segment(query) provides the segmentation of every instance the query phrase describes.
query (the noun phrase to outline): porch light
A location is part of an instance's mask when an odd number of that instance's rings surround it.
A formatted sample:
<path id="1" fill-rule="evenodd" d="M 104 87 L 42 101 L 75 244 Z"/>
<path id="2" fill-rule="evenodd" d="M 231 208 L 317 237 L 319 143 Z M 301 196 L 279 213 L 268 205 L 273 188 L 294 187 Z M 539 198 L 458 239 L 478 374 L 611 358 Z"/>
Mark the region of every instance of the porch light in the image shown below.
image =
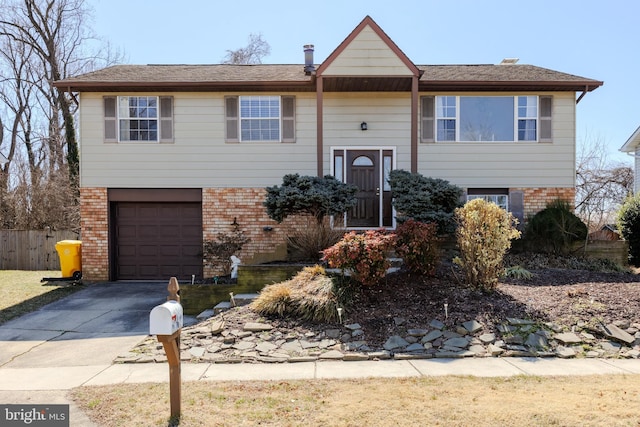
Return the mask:
<path id="1" fill-rule="evenodd" d="M 363 121 L 360 125 L 360 127 L 362 131 L 366 131 L 368 128 L 368 127 L 367 123 Z"/>

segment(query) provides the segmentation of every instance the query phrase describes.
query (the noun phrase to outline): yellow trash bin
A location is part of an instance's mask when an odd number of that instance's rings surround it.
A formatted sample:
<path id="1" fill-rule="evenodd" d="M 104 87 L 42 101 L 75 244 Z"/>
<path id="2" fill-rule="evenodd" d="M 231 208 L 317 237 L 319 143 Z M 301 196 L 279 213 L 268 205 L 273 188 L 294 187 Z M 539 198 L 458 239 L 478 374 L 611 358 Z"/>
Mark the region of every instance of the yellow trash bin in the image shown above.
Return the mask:
<path id="1" fill-rule="evenodd" d="M 77 240 L 63 240 L 58 242 L 57 242 L 55 246 L 60 259 L 62 277 L 72 277 L 75 279 L 80 279 L 82 274 L 81 272 L 82 268 L 81 257 L 81 246 L 82 242 Z"/>

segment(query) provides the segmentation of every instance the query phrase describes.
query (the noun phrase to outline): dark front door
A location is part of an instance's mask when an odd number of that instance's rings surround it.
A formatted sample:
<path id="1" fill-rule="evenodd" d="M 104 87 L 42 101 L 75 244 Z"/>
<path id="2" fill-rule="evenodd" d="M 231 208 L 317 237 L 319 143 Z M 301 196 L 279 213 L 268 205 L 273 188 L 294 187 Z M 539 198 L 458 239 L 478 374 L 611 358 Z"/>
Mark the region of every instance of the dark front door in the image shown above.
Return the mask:
<path id="1" fill-rule="evenodd" d="M 376 150 L 348 150 L 347 155 L 346 182 L 356 185 L 359 189 L 356 195 L 357 199 L 357 205 L 348 212 L 347 219 L 347 227 L 380 227 L 380 152 Z"/>

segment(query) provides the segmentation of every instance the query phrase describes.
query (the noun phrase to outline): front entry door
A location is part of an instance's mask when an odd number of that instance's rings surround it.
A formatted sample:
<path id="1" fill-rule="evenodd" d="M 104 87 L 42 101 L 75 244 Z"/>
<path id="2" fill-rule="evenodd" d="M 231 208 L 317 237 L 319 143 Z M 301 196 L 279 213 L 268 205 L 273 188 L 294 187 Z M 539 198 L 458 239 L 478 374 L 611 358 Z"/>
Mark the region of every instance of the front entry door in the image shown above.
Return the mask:
<path id="1" fill-rule="evenodd" d="M 380 196 L 381 192 L 380 184 L 381 180 L 380 169 L 380 152 L 376 150 L 361 150 L 355 151 L 347 150 L 346 177 L 346 182 L 354 185 L 358 187 L 358 191 L 356 195 L 357 201 L 356 206 L 349 211 L 347 217 L 347 227 L 365 227 L 372 228 L 380 226 Z"/>

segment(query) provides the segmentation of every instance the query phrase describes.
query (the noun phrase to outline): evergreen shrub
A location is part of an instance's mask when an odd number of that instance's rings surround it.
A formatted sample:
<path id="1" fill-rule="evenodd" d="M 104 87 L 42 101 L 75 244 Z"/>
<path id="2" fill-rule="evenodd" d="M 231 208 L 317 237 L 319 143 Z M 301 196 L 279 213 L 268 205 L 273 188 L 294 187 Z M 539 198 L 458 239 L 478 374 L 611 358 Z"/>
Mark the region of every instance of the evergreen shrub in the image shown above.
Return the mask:
<path id="1" fill-rule="evenodd" d="M 640 195 L 636 195 L 627 199 L 622 206 L 617 215 L 617 225 L 622 237 L 629 243 L 629 262 L 631 265 L 638 266 L 640 265 Z"/>
<path id="2" fill-rule="evenodd" d="M 417 173 L 411 173 L 401 169 L 390 171 L 389 181 L 393 195 L 393 205 L 399 214 L 397 219 L 401 222 L 410 219 L 424 223 L 437 223 L 439 233 L 444 234 L 453 232 L 455 228 L 454 213 L 455 209 L 461 205 L 462 189 L 442 179 L 426 177 Z"/>
<path id="3" fill-rule="evenodd" d="M 546 208 L 536 214 L 532 217 L 528 219 L 525 229 L 523 242 L 526 249 L 533 252 L 547 253 L 557 255 L 566 255 L 570 253 L 574 242 L 579 241 L 584 241 L 588 233 L 588 228 L 585 223 L 572 212 L 571 206 L 567 201 L 556 199 L 548 204 Z"/>

